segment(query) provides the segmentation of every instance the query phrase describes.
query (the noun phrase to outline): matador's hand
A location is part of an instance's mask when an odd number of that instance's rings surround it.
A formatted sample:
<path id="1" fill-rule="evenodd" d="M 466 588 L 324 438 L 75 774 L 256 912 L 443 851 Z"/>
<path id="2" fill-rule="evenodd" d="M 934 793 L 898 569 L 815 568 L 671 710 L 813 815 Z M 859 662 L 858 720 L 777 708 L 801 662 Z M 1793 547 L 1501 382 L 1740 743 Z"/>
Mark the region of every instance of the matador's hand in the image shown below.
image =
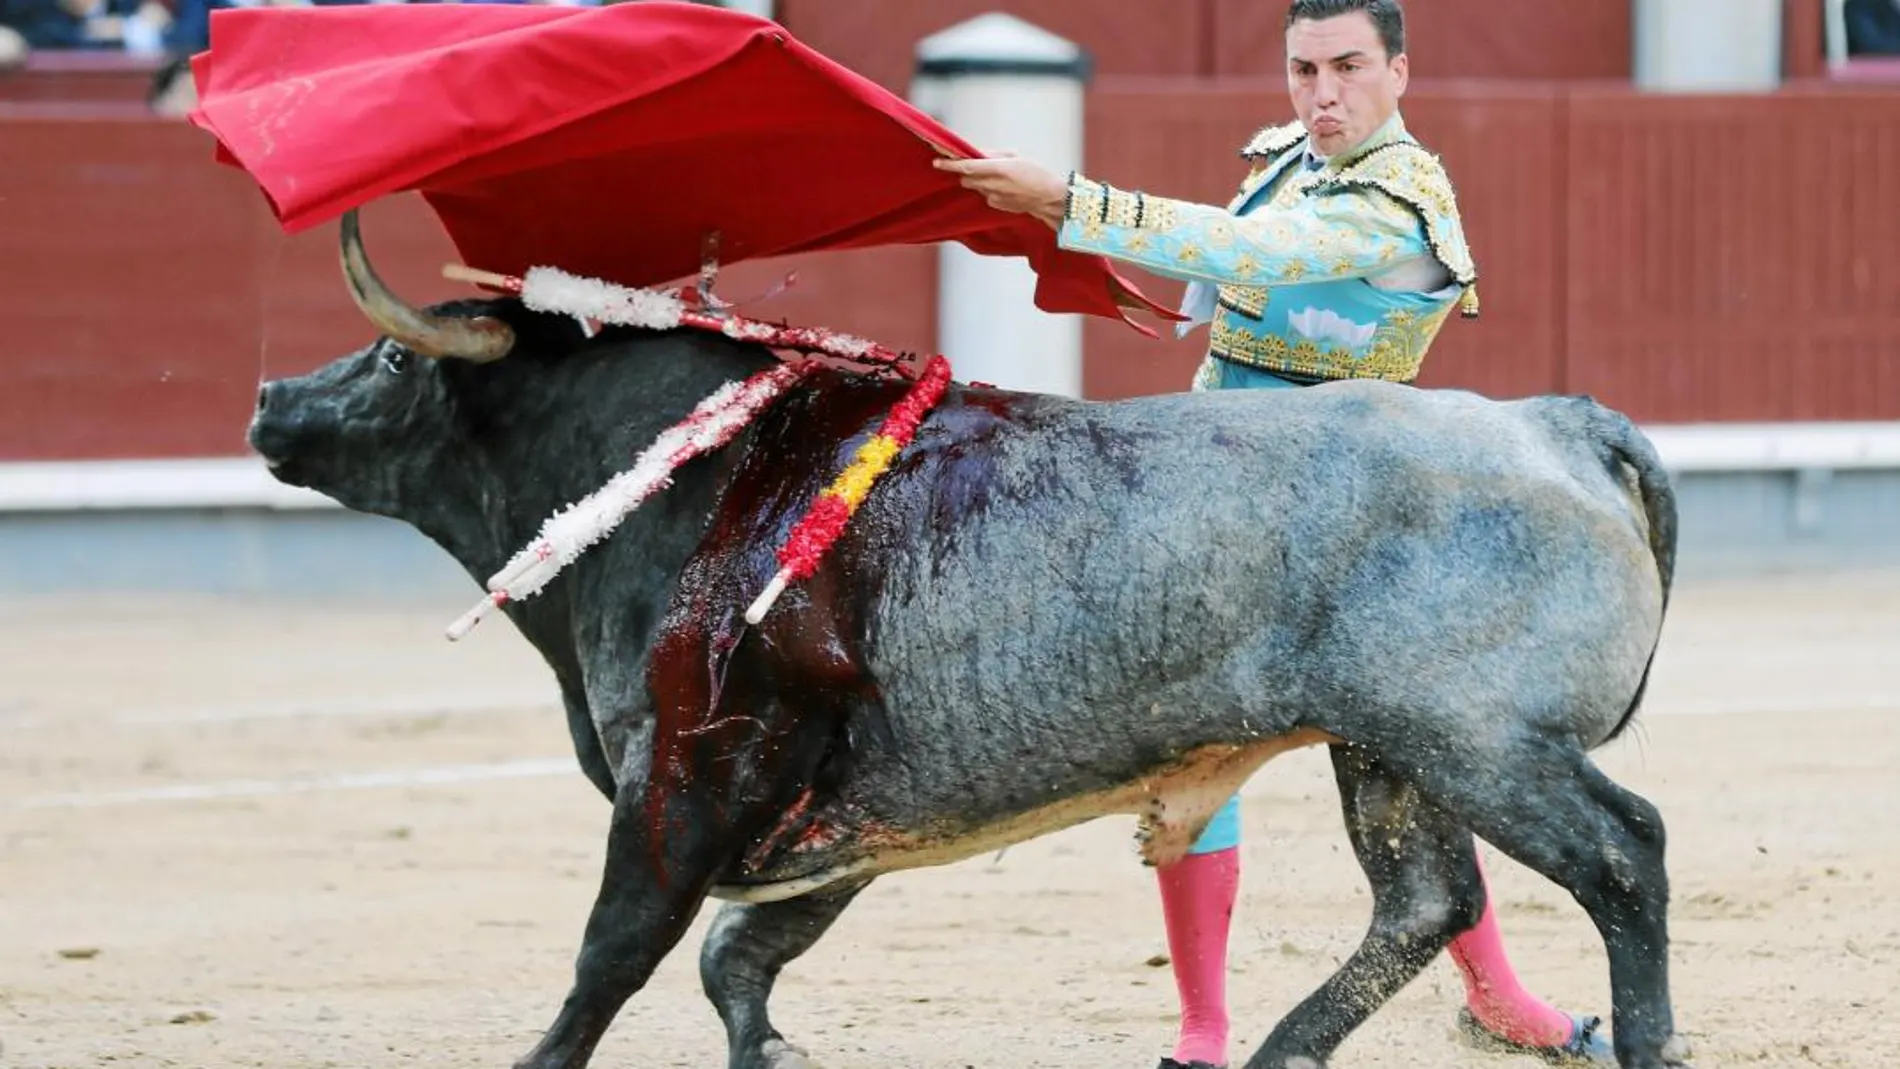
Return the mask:
<path id="1" fill-rule="evenodd" d="M 962 185 L 983 195 L 990 206 L 1004 211 L 1029 214 L 1058 229 L 1063 217 L 1067 191 L 1067 182 L 1031 160 L 1012 157 L 962 160 L 940 159 L 933 161 L 936 168 L 960 175 Z"/>

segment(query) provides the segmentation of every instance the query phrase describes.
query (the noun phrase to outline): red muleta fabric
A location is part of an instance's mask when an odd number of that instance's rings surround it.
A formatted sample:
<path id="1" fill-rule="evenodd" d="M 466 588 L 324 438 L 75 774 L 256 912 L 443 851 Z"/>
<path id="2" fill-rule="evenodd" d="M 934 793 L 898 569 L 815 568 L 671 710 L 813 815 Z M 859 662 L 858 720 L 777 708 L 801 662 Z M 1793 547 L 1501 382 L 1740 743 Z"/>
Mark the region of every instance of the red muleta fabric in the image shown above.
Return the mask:
<path id="1" fill-rule="evenodd" d="M 1045 223 L 996 210 L 929 163 L 939 154 L 976 157 L 982 154 L 911 104 L 805 46 L 775 22 L 706 5 L 643 0 L 595 8 L 469 3 L 222 9 L 212 15 L 210 49 L 192 58 L 201 103 L 189 119 L 217 138 L 217 160 L 244 170 L 259 184 L 284 231 L 295 234 L 392 192 L 420 191 L 466 263 L 508 275 L 545 265 L 630 286 L 657 286 L 698 273 L 708 233 L 717 232 L 721 264 L 803 252 L 954 240 L 983 255 L 1024 256 L 1038 275 L 1035 304 L 1044 311 L 1109 316 L 1153 335 L 1123 312 L 1138 307 L 1168 322 L 1179 318 L 1140 293 L 1102 258 L 1062 251 Z"/>

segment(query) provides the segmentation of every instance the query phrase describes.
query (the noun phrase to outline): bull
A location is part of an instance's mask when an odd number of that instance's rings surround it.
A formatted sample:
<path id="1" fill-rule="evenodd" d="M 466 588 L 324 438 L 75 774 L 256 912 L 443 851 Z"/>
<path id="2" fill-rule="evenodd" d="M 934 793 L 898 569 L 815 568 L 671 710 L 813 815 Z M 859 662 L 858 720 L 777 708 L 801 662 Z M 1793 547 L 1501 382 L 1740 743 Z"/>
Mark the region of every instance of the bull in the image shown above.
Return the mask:
<path id="1" fill-rule="evenodd" d="M 1374 382 L 1089 402 L 953 383 L 814 574 L 753 625 L 742 613 L 776 570 L 774 547 L 905 388 L 885 376 L 827 368 L 771 404 L 727 448 L 682 466 L 673 483 L 533 597 L 504 608 L 558 683 L 578 764 L 612 805 L 603 872 L 564 1002 L 519 1069 L 582 1069 L 605 1030 L 711 899 L 722 901 L 698 960 L 703 988 L 726 1027 L 731 1069 L 792 1069 L 808 1063 L 770 1022 L 774 981 L 878 875 L 953 862 L 1108 815 L 1135 814 L 1147 864 L 1179 858 L 1226 796 L 1276 754 L 1328 745 L 1348 836 L 1375 900 L 1357 951 L 1277 1025 L 1248 1062 L 1249 1069 L 1313 1069 L 1482 913 L 1474 835 L 1568 890 L 1598 928 L 1609 960 L 1615 1050 L 1624 1069 L 1682 1067 L 1669 986 L 1664 822 L 1654 805 L 1608 778 L 1588 757 L 1636 716 L 1665 615 L 1674 567 L 1676 516 L 1671 484 L 1650 443 L 1626 417 L 1585 397 L 1502 400 Z M 773 351 L 704 330 L 585 329 L 503 297 L 408 306 L 376 276 L 350 212 L 340 227 L 346 280 L 378 338 L 306 375 L 263 383 L 247 437 L 277 479 L 413 526 L 481 582 L 535 536 L 544 518 L 593 491 L 715 388 L 772 365 Z"/>

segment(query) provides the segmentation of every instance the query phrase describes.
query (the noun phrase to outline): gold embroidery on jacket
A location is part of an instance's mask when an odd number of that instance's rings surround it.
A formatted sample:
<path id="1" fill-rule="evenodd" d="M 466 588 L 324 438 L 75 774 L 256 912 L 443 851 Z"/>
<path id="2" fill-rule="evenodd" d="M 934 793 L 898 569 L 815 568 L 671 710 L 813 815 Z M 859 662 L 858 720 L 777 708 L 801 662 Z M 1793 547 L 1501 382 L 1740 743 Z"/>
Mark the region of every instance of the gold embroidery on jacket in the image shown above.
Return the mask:
<path id="1" fill-rule="evenodd" d="M 1410 142 L 1392 142 L 1374 149 L 1313 188 L 1318 195 L 1369 189 L 1390 198 L 1410 211 L 1423 227 L 1430 250 L 1461 286 L 1469 287 L 1476 281 L 1476 269 L 1464 237 L 1453 186 L 1438 159 L 1420 146 Z"/>
<path id="2" fill-rule="evenodd" d="M 1210 326 L 1210 351 L 1221 358 L 1271 371 L 1282 371 L 1317 378 L 1369 377 L 1409 383 L 1417 376 L 1427 350 L 1453 307 L 1447 304 L 1422 316 L 1409 311 L 1393 311 L 1382 320 L 1363 358 L 1346 347 L 1337 345 L 1323 349 L 1309 338 L 1290 343 L 1274 333 L 1252 331 L 1229 316 L 1217 316 Z"/>

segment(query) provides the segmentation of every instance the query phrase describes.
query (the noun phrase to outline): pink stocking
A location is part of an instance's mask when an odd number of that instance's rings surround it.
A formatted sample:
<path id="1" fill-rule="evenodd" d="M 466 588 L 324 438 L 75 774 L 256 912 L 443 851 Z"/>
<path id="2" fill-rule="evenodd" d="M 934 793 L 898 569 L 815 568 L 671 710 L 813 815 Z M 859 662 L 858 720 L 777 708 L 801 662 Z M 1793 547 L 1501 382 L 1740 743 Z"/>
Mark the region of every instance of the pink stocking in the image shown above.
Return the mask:
<path id="1" fill-rule="evenodd" d="M 1229 1030 L 1225 978 L 1227 943 L 1240 874 L 1238 847 L 1197 854 L 1190 853 L 1177 863 L 1157 869 L 1172 966 L 1181 1006 L 1180 1034 L 1173 1056 L 1177 1062 L 1225 1065 Z"/>
<path id="2" fill-rule="evenodd" d="M 1570 1040 L 1574 1025 L 1570 1017 L 1529 993 L 1520 982 L 1506 954 L 1494 903 L 1486 880 L 1486 907 L 1477 926 L 1453 941 L 1448 949 L 1465 980 L 1468 1008 L 1486 1028 L 1516 1043 L 1554 1047 Z M 1484 879 L 1483 864 L 1479 861 L 1480 879 Z"/>

